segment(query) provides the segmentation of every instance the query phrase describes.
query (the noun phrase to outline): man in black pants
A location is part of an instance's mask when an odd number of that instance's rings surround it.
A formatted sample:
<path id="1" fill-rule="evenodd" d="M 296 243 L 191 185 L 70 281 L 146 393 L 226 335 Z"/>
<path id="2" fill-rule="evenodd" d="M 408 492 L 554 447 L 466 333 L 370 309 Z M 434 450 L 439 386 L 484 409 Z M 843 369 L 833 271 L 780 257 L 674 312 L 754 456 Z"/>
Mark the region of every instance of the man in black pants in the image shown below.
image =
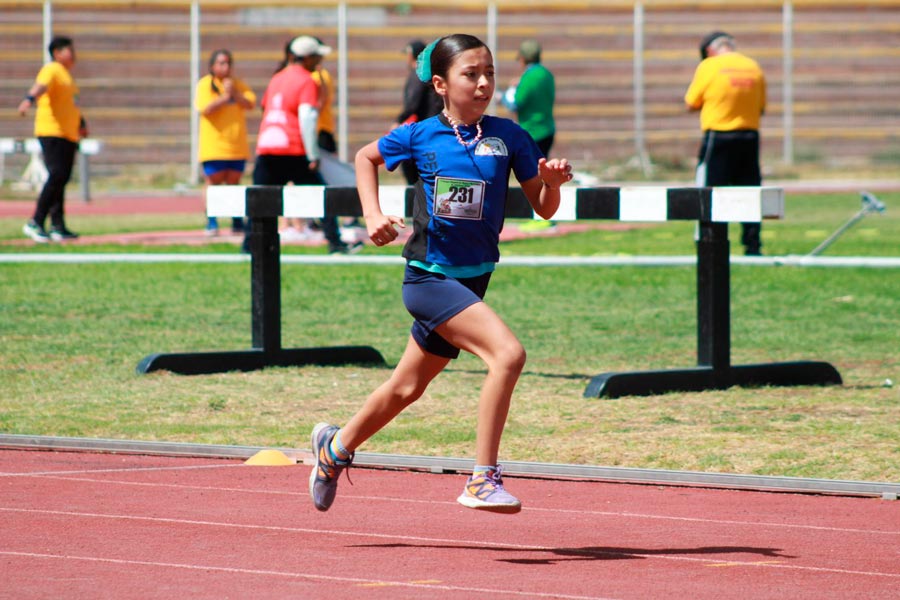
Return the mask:
<path id="1" fill-rule="evenodd" d="M 79 141 L 88 135 L 86 124 L 78 106 L 79 91 L 70 72 L 75 62 L 75 50 L 71 38 L 54 37 L 48 48 L 52 60 L 40 70 L 34 83 L 18 107 L 20 115 L 25 116 L 29 107 L 36 106 L 34 134 L 41 144 L 44 163 L 48 171 L 48 177 L 39 196 L 33 218 L 23 226 L 23 233 L 38 243 L 45 243 L 50 240 L 59 241 L 77 238 L 76 234 L 66 227 L 64 216 L 65 187 L 71 176 Z M 48 234 L 44 227 L 45 220 L 49 216 L 52 230 Z"/>
<path id="2" fill-rule="evenodd" d="M 692 110 L 700 110 L 700 118 L 703 135 L 697 169 L 697 184 L 701 186 L 759 186 L 761 182 L 759 155 L 759 126 L 766 102 L 766 84 L 763 72 L 754 60 L 736 51 L 734 39 L 725 32 L 715 32 L 702 39 L 700 46 L 701 60 L 685 97 L 686 104 Z M 742 241 L 746 255 L 761 255 L 760 223 L 742 223 Z"/>

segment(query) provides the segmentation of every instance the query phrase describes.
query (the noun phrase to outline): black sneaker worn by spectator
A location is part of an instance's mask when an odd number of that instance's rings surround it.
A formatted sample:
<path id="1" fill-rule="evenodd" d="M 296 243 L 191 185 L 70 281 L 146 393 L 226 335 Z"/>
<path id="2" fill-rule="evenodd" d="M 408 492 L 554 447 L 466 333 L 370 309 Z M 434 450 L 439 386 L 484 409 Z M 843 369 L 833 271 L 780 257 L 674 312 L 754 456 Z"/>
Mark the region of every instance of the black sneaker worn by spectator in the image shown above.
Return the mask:
<path id="1" fill-rule="evenodd" d="M 65 227 L 60 228 L 52 228 L 49 235 L 52 240 L 57 242 L 76 239 L 80 236 L 77 233 L 73 232 Z"/>
<path id="2" fill-rule="evenodd" d="M 329 249 L 329 254 L 335 255 L 338 254 L 356 254 L 360 252 L 364 247 L 364 243 L 360 241 L 357 241 L 352 244 L 348 245 L 344 244 L 337 246 L 331 246 Z"/>

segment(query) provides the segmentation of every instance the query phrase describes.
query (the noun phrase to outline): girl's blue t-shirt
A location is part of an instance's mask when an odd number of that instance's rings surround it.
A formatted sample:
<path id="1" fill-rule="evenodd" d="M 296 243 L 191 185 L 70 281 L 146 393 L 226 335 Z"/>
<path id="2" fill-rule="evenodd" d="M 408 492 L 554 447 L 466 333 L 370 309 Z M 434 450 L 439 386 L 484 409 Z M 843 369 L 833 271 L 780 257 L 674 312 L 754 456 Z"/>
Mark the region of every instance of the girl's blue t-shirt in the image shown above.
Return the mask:
<path id="1" fill-rule="evenodd" d="M 499 261 L 499 236 L 503 226 L 510 173 L 521 183 L 538 175 L 538 160 L 542 155 L 531 137 L 512 120 L 485 115 L 481 121 L 482 137 L 476 144 L 465 146 L 459 142 L 453 129 L 442 114 L 422 121 L 396 128 L 378 141 L 378 147 L 387 169 L 393 171 L 403 160 L 414 160 L 422 180 L 417 184 L 413 210 L 413 232 L 403 249 L 403 256 L 409 260 L 452 266 L 479 265 Z M 462 139 L 470 142 L 476 135 L 476 126 L 458 126 Z"/>

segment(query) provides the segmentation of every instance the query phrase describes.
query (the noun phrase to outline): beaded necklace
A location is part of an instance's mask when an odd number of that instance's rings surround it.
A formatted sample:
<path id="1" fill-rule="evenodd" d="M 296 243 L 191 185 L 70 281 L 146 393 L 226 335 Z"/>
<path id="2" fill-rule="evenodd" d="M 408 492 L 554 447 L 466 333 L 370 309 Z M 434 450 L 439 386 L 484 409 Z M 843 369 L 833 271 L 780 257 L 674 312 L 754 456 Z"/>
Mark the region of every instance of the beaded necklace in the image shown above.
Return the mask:
<path id="1" fill-rule="evenodd" d="M 453 118 L 445 111 L 441 112 L 449 122 L 459 143 L 465 147 L 468 147 L 477 143 L 482 137 L 482 131 L 481 124 L 483 117 L 482 115 L 475 124 L 476 128 L 476 134 L 474 138 L 467 142 L 462 137 L 459 130 L 459 125 L 463 123 Z"/>

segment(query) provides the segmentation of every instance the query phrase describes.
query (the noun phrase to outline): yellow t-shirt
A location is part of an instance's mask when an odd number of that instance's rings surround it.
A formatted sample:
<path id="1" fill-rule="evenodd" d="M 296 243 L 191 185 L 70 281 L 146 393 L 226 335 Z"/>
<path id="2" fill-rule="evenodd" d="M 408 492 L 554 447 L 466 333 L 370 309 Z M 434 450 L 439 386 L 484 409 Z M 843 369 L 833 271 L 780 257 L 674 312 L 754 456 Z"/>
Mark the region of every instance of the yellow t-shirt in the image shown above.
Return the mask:
<path id="1" fill-rule="evenodd" d="M 686 104 L 693 109 L 700 109 L 700 124 L 702 130 L 726 131 L 741 130 L 759 130 L 760 116 L 764 112 L 766 100 L 766 84 L 763 72 L 756 61 L 735 51 L 704 59 L 698 66 L 685 97 Z"/>
<path id="2" fill-rule="evenodd" d="M 61 137 L 77 143 L 80 138 L 80 132 L 81 113 L 78 104 L 79 89 L 69 71 L 61 64 L 54 61 L 44 65 L 36 77 L 36 82 L 46 87 L 47 91 L 39 96 L 37 100 L 34 128 L 34 136 L 39 137 Z"/>
<path id="3" fill-rule="evenodd" d="M 203 115 L 203 110 L 212 102 L 219 98 L 224 88 L 221 81 L 208 74 L 197 83 L 195 98 L 195 109 L 200 112 L 199 137 L 199 162 L 214 160 L 247 160 L 250 156 L 245 109 L 237 103 L 229 103 L 222 106 L 209 115 Z M 244 82 L 236 78 L 232 78 L 234 87 L 240 95 L 255 105 L 257 96 Z"/>
<path id="4" fill-rule="evenodd" d="M 334 87 L 333 81 L 329 72 L 323 68 L 318 68 L 312 74 L 313 79 L 320 86 L 320 97 L 322 104 L 319 108 L 319 114 L 317 132 L 325 131 L 335 135 L 336 129 L 336 124 L 333 107 Z"/>

